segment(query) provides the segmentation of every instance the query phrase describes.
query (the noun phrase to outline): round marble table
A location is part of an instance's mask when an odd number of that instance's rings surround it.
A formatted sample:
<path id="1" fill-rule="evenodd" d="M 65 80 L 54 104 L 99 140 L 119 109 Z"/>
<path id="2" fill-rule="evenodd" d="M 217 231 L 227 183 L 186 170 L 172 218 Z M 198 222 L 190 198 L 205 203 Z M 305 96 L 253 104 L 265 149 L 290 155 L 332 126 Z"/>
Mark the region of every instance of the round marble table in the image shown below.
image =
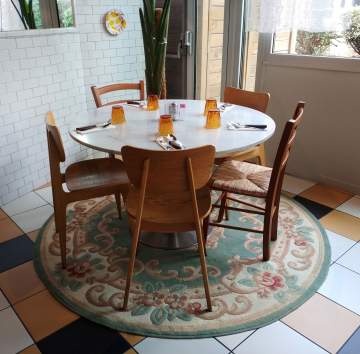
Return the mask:
<path id="1" fill-rule="evenodd" d="M 166 113 L 170 102 L 185 103 L 186 107 L 180 120 L 174 121 L 174 133 L 178 140 L 182 142 L 186 148 L 191 148 L 210 144 L 216 147 L 216 157 L 226 157 L 250 148 L 267 140 L 272 136 L 275 130 L 275 122 L 267 115 L 258 111 L 245 107 L 233 105 L 221 113 L 222 126 L 218 129 L 208 129 L 204 127 L 206 119 L 203 115 L 205 101 L 196 100 L 162 100 L 158 111 L 151 112 L 135 107 L 124 105 L 126 123 L 83 134 L 76 133 L 75 128 L 82 126 L 105 122 L 111 118 L 111 107 L 107 106 L 93 111 L 88 111 L 78 115 L 69 132 L 71 137 L 79 143 L 96 150 L 113 154 L 121 154 L 121 148 L 126 145 L 147 149 L 158 150 L 162 148 L 155 142 L 158 129 L 158 121 L 160 114 Z M 186 248 L 196 243 L 192 233 L 178 235 L 174 234 L 157 234 L 155 238 L 154 234 L 144 233 L 140 242 L 151 246 L 168 249 Z M 226 128 L 226 122 L 234 121 L 244 124 L 267 124 L 267 130 L 247 131 L 233 131 Z"/>

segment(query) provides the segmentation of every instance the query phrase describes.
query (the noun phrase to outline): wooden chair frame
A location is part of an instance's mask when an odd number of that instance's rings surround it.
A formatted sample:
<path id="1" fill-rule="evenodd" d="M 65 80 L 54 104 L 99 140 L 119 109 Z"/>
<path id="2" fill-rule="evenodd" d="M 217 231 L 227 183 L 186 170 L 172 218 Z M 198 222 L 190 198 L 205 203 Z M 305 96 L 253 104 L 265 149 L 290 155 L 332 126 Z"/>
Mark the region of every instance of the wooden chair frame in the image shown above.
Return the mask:
<path id="1" fill-rule="evenodd" d="M 248 91 L 231 87 L 225 87 L 224 92 L 224 102 L 238 105 L 243 106 L 254 109 L 263 113 L 267 110 L 270 98 L 270 94 L 265 92 L 256 92 Z M 266 164 L 266 159 L 265 148 L 264 144 L 260 144 L 248 150 L 235 154 L 230 158 L 233 159 L 242 161 L 256 159 L 258 164 L 265 166 Z"/>
<path id="2" fill-rule="evenodd" d="M 122 154 L 131 184 L 129 198 L 131 198 L 131 188 L 137 189 L 139 195 L 135 220 L 131 221 L 133 216 L 128 213 L 130 224 L 132 224 L 132 236 L 129 261 L 126 282 L 123 306 L 122 310 L 126 312 L 129 297 L 131 281 L 133 274 L 139 239 L 141 231 L 175 232 L 195 229 L 197 238 L 199 255 L 207 305 L 207 310 L 212 311 L 207 269 L 205 257 L 205 249 L 203 233 L 203 221 L 211 211 L 211 202 L 209 198 L 209 208 L 205 215 L 199 215 L 199 210 L 197 193 L 200 189 L 206 187 L 210 199 L 210 192 L 207 186 L 210 177 L 216 149 L 212 146 L 205 146 L 201 148 L 171 152 L 142 150 L 126 146 L 122 148 Z M 159 159 L 159 156 L 164 156 L 166 153 L 169 160 L 183 159 L 186 163 L 185 181 L 188 185 L 187 189 L 191 196 L 191 205 L 193 212 L 193 221 L 183 224 L 179 223 L 162 227 L 158 224 L 143 220 L 144 205 L 146 198 L 151 198 L 155 195 L 160 201 L 159 193 L 167 194 L 159 185 L 154 187 L 153 183 L 156 178 L 151 178 L 151 166 L 154 161 Z M 192 157 L 192 151 L 204 151 L 211 155 L 207 165 L 208 172 L 202 172 L 196 171 L 197 175 L 207 173 L 207 176 L 202 176 L 202 182 L 196 179 L 194 169 Z M 137 153 L 141 154 L 140 159 L 143 159 L 141 181 L 137 181 L 132 174 L 130 165 L 132 161 L 140 158 L 135 156 Z M 172 176 L 174 184 L 181 183 L 178 178 L 181 172 L 174 170 L 177 175 Z M 166 170 L 163 175 L 167 175 Z M 170 179 L 169 184 L 173 183 Z"/>
<path id="3" fill-rule="evenodd" d="M 101 188 L 82 189 L 74 191 L 65 192 L 62 186 L 63 183 L 66 183 L 66 174 L 61 172 L 60 164 L 65 162 L 66 157 L 60 133 L 55 120 L 54 113 L 48 112 L 46 119 L 46 127 L 50 166 L 51 184 L 53 196 L 54 211 L 56 232 L 59 234 L 62 266 L 66 269 L 66 209 L 68 204 L 73 202 L 100 197 L 113 194 L 116 200 L 119 216 L 121 219 L 121 196 L 126 197 L 128 187 L 127 184 L 114 188 L 114 186 L 101 186 Z M 73 164 L 78 165 L 79 170 L 86 167 L 86 161 Z M 105 159 L 96 159 L 100 161 Z"/>
<path id="4" fill-rule="evenodd" d="M 145 100 L 144 87 L 144 81 L 142 80 L 137 83 L 120 83 L 108 85 L 100 87 L 92 86 L 91 89 L 94 99 L 97 108 L 105 106 L 123 103 L 128 100 L 119 100 L 103 103 L 101 99 L 101 95 L 112 92 L 126 90 L 140 90 L 140 95 L 139 100 Z"/>
<path id="5" fill-rule="evenodd" d="M 230 196 L 228 194 L 236 194 L 241 195 L 240 193 L 226 192 L 219 188 L 211 188 L 222 192 L 219 199 L 213 206 L 213 208 L 218 208 L 219 212 L 217 222 L 212 222 L 206 221 L 204 232 L 206 246 L 207 229 L 208 225 L 238 230 L 263 234 L 263 261 L 268 261 L 270 257 L 270 240 L 274 241 L 277 239 L 278 217 L 281 192 L 286 167 L 291 149 L 293 146 L 298 127 L 302 119 L 305 103 L 300 101 L 297 106 L 292 119 L 287 122 L 278 148 L 271 175 L 268 192 L 265 198 L 265 207 L 261 207 Z M 258 230 L 230 225 L 226 225 L 221 223 L 224 217 L 228 218 L 226 214 L 228 210 L 248 213 L 260 215 L 264 216 L 264 226 L 263 230 Z M 228 200 L 244 205 L 244 208 L 231 207 L 226 204 Z M 246 205 L 251 207 L 254 209 L 246 209 Z M 220 206 L 218 203 L 220 200 Z"/>

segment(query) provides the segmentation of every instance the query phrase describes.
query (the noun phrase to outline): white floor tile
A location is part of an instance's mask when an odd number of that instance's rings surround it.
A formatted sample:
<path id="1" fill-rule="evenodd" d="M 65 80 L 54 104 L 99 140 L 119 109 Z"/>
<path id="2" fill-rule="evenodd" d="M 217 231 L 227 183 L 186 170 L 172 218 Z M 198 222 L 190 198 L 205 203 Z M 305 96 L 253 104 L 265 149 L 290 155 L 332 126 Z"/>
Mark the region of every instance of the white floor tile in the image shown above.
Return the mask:
<path id="1" fill-rule="evenodd" d="M 139 354 L 185 354 L 197 354 L 201 353 L 205 354 L 228 354 L 229 350 L 222 346 L 219 342 L 212 338 L 200 339 L 186 339 L 184 340 L 170 339 L 146 338 L 134 347 Z"/>
<path id="2" fill-rule="evenodd" d="M 298 194 L 316 184 L 315 182 L 310 181 L 298 178 L 293 176 L 287 175 L 285 175 L 283 183 L 283 190 L 287 191 L 294 194 Z"/>
<path id="3" fill-rule="evenodd" d="M 360 196 L 355 196 L 338 207 L 336 209 L 343 212 L 350 214 L 356 217 L 360 218 Z"/>
<path id="4" fill-rule="evenodd" d="M 236 347 L 243 341 L 251 334 L 255 331 L 247 331 L 245 332 L 239 333 L 231 335 L 224 336 L 218 337 L 216 338 L 220 341 L 228 348 L 232 350 Z"/>
<path id="5" fill-rule="evenodd" d="M 15 313 L 11 308 L 8 308 L 0 312 L 0 350 L 1 354 L 12 354 L 16 353 L 33 344 L 33 342 L 31 338 L 18 318 Z"/>
<path id="6" fill-rule="evenodd" d="M 43 199 L 50 204 L 53 205 L 52 187 L 46 187 L 35 191 L 36 195 L 37 194 Z"/>
<path id="7" fill-rule="evenodd" d="M 322 294 L 332 300 L 354 312 L 360 315 L 360 275 L 339 265 L 335 263 L 330 268 L 327 278 L 321 287 L 318 292 Z"/>
<path id="8" fill-rule="evenodd" d="M 327 352 L 310 341 L 281 322 L 276 322 L 268 326 L 262 328 L 258 330 L 246 340 L 238 347 L 234 351 L 235 354 L 312 354 L 325 354 Z"/>
<path id="9" fill-rule="evenodd" d="M 25 232 L 30 232 L 39 229 L 53 213 L 53 208 L 47 204 L 47 205 L 19 214 L 13 216 L 12 218 L 15 223 Z"/>
<path id="10" fill-rule="evenodd" d="M 360 273 L 360 244 L 358 243 L 352 248 L 336 262 L 346 267 L 359 273 Z M 360 293 L 359 295 L 359 303 L 360 301 Z"/>
<path id="11" fill-rule="evenodd" d="M 10 306 L 9 305 L 9 304 L 7 300 L 1 291 L 0 289 L 0 310 L 2 310 Z"/>
<path id="12" fill-rule="evenodd" d="M 353 246 L 356 242 L 352 240 L 337 234 L 329 230 L 326 230 L 327 235 L 330 243 L 331 249 L 331 260 L 334 261 L 336 260 L 343 254 Z"/>
<path id="13" fill-rule="evenodd" d="M 10 216 L 11 216 L 25 212 L 30 210 L 48 204 L 44 200 L 35 193 L 31 192 L 9 203 L 2 207 L 3 210 Z"/>

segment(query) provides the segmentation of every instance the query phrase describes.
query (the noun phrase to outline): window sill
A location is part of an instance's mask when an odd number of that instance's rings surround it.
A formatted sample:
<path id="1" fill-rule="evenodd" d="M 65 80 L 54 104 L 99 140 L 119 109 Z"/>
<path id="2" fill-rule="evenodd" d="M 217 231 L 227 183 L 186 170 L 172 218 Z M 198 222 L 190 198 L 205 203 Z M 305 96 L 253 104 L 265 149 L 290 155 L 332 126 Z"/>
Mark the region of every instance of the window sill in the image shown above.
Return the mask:
<path id="1" fill-rule="evenodd" d="M 26 30 L 6 31 L 0 32 L 0 39 L 3 38 L 7 38 L 28 37 L 33 37 L 44 36 L 53 35 L 78 33 L 80 31 L 75 27 L 71 27 L 67 28 L 58 28 L 44 29 Z"/>
<path id="2" fill-rule="evenodd" d="M 330 57 L 320 57 L 300 55 L 282 54 L 268 54 L 264 60 L 263 64 L 267 66 L 285 66 L 290 67 L 312 69 L 316 70 L 335 71 L 356 72 L 360 72 L 360 58 Z"/>

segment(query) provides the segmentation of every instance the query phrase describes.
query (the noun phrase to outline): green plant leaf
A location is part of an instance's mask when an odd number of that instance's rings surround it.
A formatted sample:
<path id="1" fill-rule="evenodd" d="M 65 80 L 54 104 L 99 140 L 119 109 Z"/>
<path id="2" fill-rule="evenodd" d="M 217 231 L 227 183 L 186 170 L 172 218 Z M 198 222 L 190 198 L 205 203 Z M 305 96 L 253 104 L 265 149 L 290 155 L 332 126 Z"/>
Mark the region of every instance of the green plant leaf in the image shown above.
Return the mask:
<path id="1" fill-rule="evenodd" d="M 191 321 L 193 317 L 193 316 L 182 310 L 181 310 L 177 313 L 176 317 L 184 321 Z"/>

